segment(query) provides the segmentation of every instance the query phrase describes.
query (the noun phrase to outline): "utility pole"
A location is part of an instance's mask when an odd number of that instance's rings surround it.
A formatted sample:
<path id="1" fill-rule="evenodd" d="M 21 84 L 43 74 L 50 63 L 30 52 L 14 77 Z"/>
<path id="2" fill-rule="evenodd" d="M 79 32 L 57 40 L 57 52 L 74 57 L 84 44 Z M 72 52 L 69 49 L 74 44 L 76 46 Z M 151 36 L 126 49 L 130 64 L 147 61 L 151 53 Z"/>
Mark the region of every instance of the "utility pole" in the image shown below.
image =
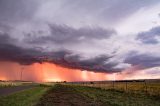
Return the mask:
<path id="1" fill-rule="evenodd" d="M 43 62 L 44 64 L 43 60 L 44 62 L 46 58 L 44 55 L 41 59 L 41 66 L 42 64 L 41 69 L 41 82 L 43 82 Z"/>
<path id="2" fill-rule="evenodd" d="M 115 82 L 116 78 L 116 73 L 114 73 L 114 79 L 113 79 Z"/>
<path id="3" fill-rule="evenodd" d="M 42 67 L 41 72 L 41 82 L 43 82 L 43 61 L 42 59 L 42 63 L 41 66 L 42 64 L 41 69 Z"/>
<path id="4" fill-rule="evenodd" d="M 112 89 L 114 89 L 114 86 L 115 74 L 113 73 L 112 85 Z"/>
<path id="5" fill-rule="evenodd" d="M 21 70 L 20 79 L 22 82 L 23 71 L 24 67 L 22 66 Z"/>

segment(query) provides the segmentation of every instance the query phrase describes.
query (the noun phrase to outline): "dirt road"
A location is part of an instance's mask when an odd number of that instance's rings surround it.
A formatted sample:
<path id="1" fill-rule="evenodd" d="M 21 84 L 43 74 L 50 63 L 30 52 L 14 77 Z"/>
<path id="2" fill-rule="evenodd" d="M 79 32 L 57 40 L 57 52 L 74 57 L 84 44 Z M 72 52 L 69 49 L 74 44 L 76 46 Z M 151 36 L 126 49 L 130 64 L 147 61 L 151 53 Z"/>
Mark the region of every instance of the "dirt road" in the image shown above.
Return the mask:
<path id="1" fill-rule="evenodd" d="M 35 87 L 35 85 L 23 85 L 25 86 L 20 86 L 10 87 L 4 88 L 0 88 L 0 96 L 5 96 L 13 93 L 27 89 Z"/>
<path id="2" fill-rule="evenodd" d="M 43 96 L 37 106 L 104 106 L 99 102 L 95 101 L 82 94 L 78 92 L 74 89 L 73 88 L 62 85 L 56 85 L 56 87 L 55 87 Z"/>

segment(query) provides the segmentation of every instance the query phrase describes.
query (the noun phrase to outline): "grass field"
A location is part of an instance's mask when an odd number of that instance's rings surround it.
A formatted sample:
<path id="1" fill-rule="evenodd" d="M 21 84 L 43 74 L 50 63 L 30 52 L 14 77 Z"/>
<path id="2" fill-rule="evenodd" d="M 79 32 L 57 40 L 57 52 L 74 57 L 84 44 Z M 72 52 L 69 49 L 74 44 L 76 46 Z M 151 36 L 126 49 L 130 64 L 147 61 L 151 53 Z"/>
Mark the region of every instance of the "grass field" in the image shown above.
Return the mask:
<path id="1" fill-rule="evenodd" d="M 99 88 L 90 87 L 74 85 L 55 85 L 52 89 L 41 98 L 37 106 L 160 106 L 160 98 L 158 97 L 148 95 L 144 94 L 136 94 L 128 93 L 120 91 L 114 90 L 106 90 Z"/>
<path id="2" fill-rule="evenodd" d="M 10 94 L 12 95 L 4 96 L 0 97 L 0 106 L 33 106 L 37 103 L 40 98 L 49 88 L 49 87 L 38 86 L 36 87 L 22 91 L 18 92 L 19 93 Z"/>
<path id="3" fill-rule="evenodd" d="M 66 83 L 58 83 L 60 84 L 52 83 L 43 83 L 35 85 L 35 87 L 30 89 L 25 90 L 6 96 L 1 96 L 0 99 L 0 106 L 160 106 L 160 85 L 159 80 L 157 81 L 139 82 L 109 82 L 96 82 Z"/>

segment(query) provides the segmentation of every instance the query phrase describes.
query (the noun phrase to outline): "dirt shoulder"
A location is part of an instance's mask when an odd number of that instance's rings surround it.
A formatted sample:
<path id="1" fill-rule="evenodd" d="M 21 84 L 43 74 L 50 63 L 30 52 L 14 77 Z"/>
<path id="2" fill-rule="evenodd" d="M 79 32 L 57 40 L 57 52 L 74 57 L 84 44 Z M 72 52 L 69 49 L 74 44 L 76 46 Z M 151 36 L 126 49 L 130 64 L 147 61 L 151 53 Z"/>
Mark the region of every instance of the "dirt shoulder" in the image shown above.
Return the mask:
<path id="1" fill-rule="evenodd" d="M 95 101 L 90 98 L 88 98 L 88 97 L 84 95 L 79 92 L 78 92 L 72 87 L 64 85 L 55 85 L 55 87 L 49 91 L 41 98 L 39 104 L 38 102 L 37 106 L 104 106 L 99 102 Z"/>

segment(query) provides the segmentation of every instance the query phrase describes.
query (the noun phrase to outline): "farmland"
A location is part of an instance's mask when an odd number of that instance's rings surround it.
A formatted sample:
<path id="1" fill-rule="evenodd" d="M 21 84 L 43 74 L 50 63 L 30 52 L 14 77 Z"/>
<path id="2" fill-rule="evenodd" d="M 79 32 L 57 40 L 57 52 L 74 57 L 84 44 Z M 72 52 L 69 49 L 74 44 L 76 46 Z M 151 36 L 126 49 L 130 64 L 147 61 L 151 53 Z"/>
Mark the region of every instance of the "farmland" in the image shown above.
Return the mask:
<path id="1" fill-rule="evenodd" d="M 75 85 L 70 85 L 67 84 L 63 85 L 56 85 L 42 97 L 37 105 L 38 106 L 78 106 L 158 106 L 160 105 L 160 101 L 159 97 L 155 96 L 151 96 L 146 94 L 136 94 L 128 93 L 121 91 L 110 89 L 106 90 L 99 88 L 83 86 Z"/>
<path id="2" fill-rule="evenodd" d="M 72 82 L 46 83 L 36 84 L 35 87 L 31 88 L 21 91 L 8 95 L 4 96 L 0 96 L 0 106 L 53 106 L 104 106 L 160 106 L 160 80 L 135 80 L 133 81 L 94 81 L 88 82 Z M 22 83 L 21 85 L 17 85 L 19 86 L 23 85 Z"/>

